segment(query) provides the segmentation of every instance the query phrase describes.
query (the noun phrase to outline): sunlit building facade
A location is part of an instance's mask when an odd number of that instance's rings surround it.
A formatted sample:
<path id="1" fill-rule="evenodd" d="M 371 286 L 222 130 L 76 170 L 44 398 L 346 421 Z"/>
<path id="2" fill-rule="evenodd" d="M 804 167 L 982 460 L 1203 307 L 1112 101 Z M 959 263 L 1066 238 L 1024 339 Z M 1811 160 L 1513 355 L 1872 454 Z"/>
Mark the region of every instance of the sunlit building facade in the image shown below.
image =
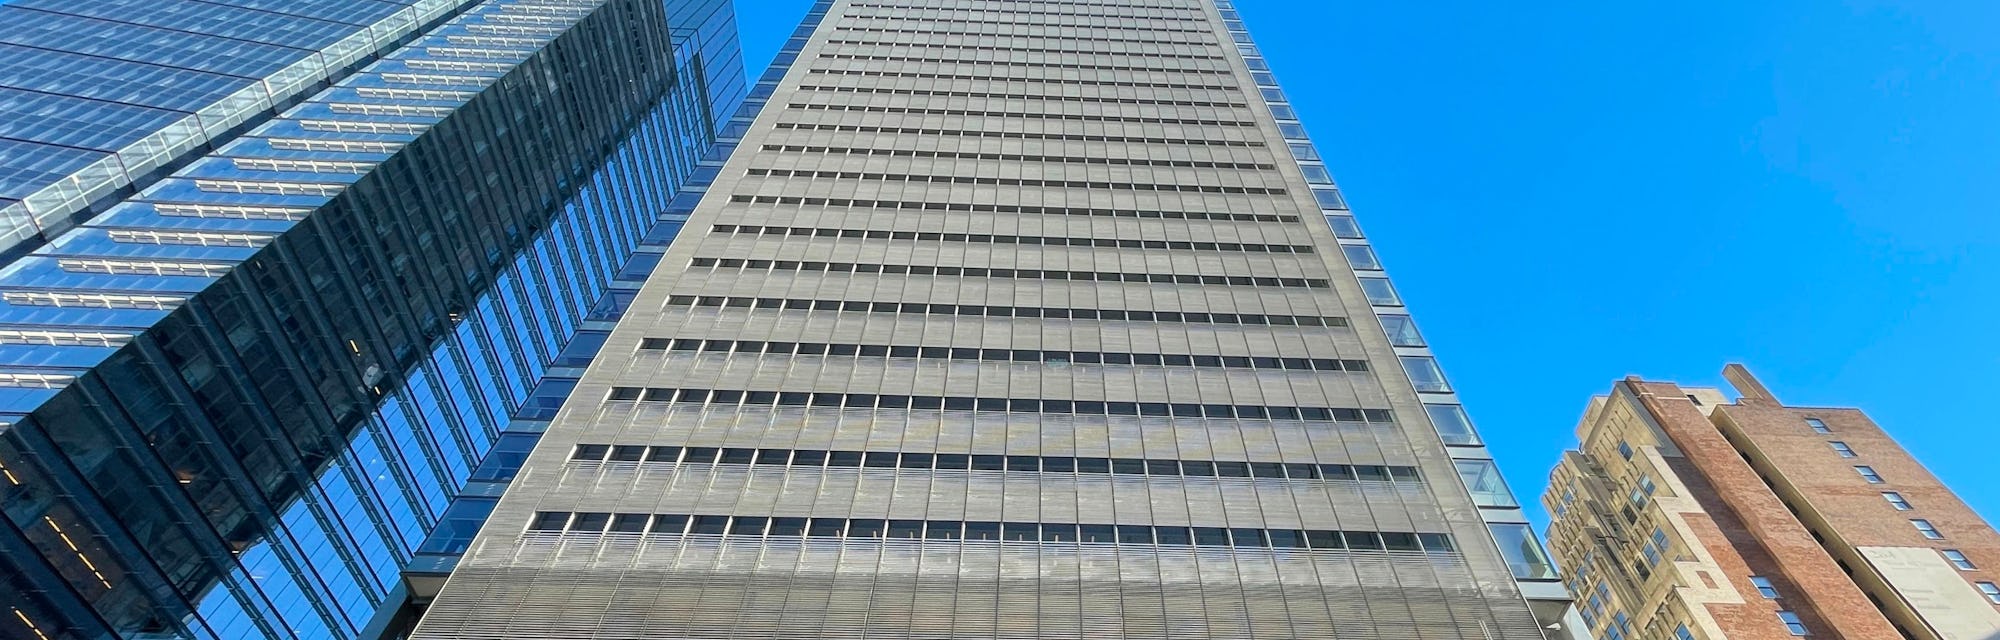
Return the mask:
<path id="1" fill-rule="evenodd" d="M 1720 389 L 1628 378 L 1590 402 L 1577 431 L 1579 443 L 1553 471 L 1541 500 L 1553 516 L 1547 537 L 1586 626 L 1595 637 L 1616 640 L 1778 640 L 1795 637 L 1844 639 L 1989 640 L 2000 634 L 2000 534 L 1859 409 L 1785 404 L 1741 365 L 1729 365 L 1723 373 L 1738 393 L 1732 398 Z"/>
<path id="2" fill-rule="evenodd" d="M 489 638 L 1539 638 L 1560 619 L 1568 598 L 1445 379 L 1233 6 L 1225 0 L 994 1 L 846 0 L 816 4 L 724 134 L 736 146 L 690 211 L 687 231 L 663 256 L 415 628 L 421 640 Z"/>
<path id="3" fill-rule="evenodd" d="M 730 5 L 719 0 L 233 1 L 24 0 L 0 6 L 0 228 L 7 260 L 0 275 L 0 602 L 0 638 L 348 638 L 366 635 L 406 599 L 402 572 L 427 545 L 448 552 L 450 535 L 427 543 L 474 477 L 501 481 L 525 450 L 593 346 L 591 328 L 607 329 L 635 282 L 617 280 L 635 254 L 664 246 L 680 226 L 664 215 L 745 90 Z"/>

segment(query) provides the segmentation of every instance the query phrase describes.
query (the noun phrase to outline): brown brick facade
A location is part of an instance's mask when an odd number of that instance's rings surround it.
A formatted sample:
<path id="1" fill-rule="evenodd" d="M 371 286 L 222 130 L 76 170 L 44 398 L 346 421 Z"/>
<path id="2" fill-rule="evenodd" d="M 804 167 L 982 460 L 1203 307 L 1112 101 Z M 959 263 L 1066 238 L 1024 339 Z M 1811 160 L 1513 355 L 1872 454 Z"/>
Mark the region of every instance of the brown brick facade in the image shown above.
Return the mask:
<path id="1" fill-rule="evenodd" d="M 1793 636 L 1778 622 L 1776 611 L 1782 608 L 1795 612 L 1816 636 L 1854 640 L 1895 639 L 1896 632 L 1778 497 L 1677 385 L 1670 383 L 1649 383 L 1633 379 L 1626 382 L 1680 451 L 1692 473 L 1681 474 L 1718 528 L 1720 538 L 1703 538 L 1748 604 L 1737 608 L 1757 611 L 1729 612 L 1730 606 L 1715 607 L 1718 619 L 1729 619 L 1728 639 Z M 1770 579 L 1782 597 L 1775 601 L 1762 598 L 1748 578 L 1756 574 Z"/>
<path id="2" fill-rule="evenodd" d="M 1592 403 L 1577 431 L 1581 445 L 1558 464 L 1542 500 L 1554 515 L 1547 537 L 1568 586 L 1597 638 L 1676 638 L 1681 631 L 1698 640 L 1760 640 L 1798 637 L 1779 614 L 1792 613 L 1809 637 L 1851 640 L 1993 640 L 2000 637 L 2000 611 L 1976 590 L 1980 582 L 2000 581 L 2000 535 L 1857 409 L 1785 407 L 1741 367 L 1733 364 L 1724 373 L 1744 396 L 1732 403 L 1719 390 L 1629 378 Z M 1926 539 L 1910 521 L 1919 517 L 1938 529 L 1943 539 Z M 1943 551 L 1960 551 L 1976 569 L 1962 570 Z M 1763 596 L 1751 576 L 1767 579 L 1777 598 Z M 1856 465 L 1867 465 L 1881 480 L 1876 484 L 1857 472 Z M 1892 490 L 1906 507 L 1884 498 Z M 1808 419 L 1826 425 L 1820 433 Z"/>

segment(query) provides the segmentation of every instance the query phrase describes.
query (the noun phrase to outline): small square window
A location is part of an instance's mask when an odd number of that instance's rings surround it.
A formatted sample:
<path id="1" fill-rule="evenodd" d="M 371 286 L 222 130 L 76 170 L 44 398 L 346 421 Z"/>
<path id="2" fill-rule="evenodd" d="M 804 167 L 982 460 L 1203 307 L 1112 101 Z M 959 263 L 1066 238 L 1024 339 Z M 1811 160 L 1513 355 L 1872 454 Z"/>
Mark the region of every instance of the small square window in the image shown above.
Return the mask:
<path id="1" fill-rule="evenodd" d="M 1825 434 L 1832 433 L 1827 424 L 1817 418 L 1805 418 L 1804 420 L 1815 433 Z"/>
<path id="2" fill-rule="evenodd" d="M 1891 491 L 1881 492 L 1884 499 L 1894 507 L 1897 511 L 1905 511 L 1912 510 L 1913 506 L 1897 492 Z"/>
<path id="3" fill-rule="evenodd" d="M 1388 279 L 1384 278 L 1357 278 L 1367 299 L 1372 305 L 1383 306 L 1401 306 L 1402 302 Z"/>
<path id="4" fill-rule="evenodd" d="M 1760 576 L 1750 576 L 1749 579 L 1763 598 L 1770 599 L 1775 599 L 1779 597 L 1778 591 L 1768 578 Z"/>
<path id="5" fill-rule="evenodd" d="M 1845 442 L 1839 441 L 1830 441 L 1829 445 L 1841 458 L 1854 458 L 1858 455 Z"/>
<path id="6" fill-rule="evenodd" d="M 2000 586 L 1992 582 L 1981 581 L 1976 583 L 1976 587 L 1991 603 L 2000 604 Z"/>
<path id="7" fill-rule="evenodd" d="M 1807 636 L 1809 634 L 1805 626 L 1796 614 L 1790 611 L 1780 611 L 1776 614 L 1792 635 L 1797 636 Z"/>
<path id="8" fill-rule="evenodd" d="M 1868 466 L 1862 465 L 1858 465 L 1853 467 L 1856 472 L 1870 484 L 1880 484 L 1884 481 L 1875 470 Z"/>
<path id="9" fill-rule="evenodd" d="M 1631 446 L 1627 442 L 1621 441 L 1617 445 L 1617 450 L 1623 459 L 1630 460 L 1634 452 Z"/>
<path id="10" fill-rule="evenodd" d="M 1940 540 L 1945 538 L 1927 519 L 1911 519 L 1910 522 L 1919 532 L 1924 538 L 1932 540 Z"/>
<path id="11" fill-rule="evenodd" d="M 1962 571 L 1969 571 L 1976 570 L 1976 566 L 1960 551 L 1955 549 L 1943 549 L 1940 553 L 1956 568 Z"/>

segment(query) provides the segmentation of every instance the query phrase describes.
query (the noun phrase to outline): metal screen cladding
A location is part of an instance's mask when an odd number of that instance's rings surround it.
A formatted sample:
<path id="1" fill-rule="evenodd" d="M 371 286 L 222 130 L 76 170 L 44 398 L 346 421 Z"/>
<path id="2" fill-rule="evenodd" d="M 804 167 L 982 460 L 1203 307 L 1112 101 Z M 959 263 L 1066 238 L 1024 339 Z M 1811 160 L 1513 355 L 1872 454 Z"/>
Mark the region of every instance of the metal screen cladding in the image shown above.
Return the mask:
<path id="1" fill-rule="evenodd" d="M 1232 11 L 1209 0 L 840 2 L 817 5 L 732 126 L 740 142 L 559 413 L 415 630 L 420 640 L 521 638 L 1541 638 L 1541 632 L 1437 431 L 1401 352 L 1378 320 L 1381 273 L 1295 121 L 1261 85 Z"/>

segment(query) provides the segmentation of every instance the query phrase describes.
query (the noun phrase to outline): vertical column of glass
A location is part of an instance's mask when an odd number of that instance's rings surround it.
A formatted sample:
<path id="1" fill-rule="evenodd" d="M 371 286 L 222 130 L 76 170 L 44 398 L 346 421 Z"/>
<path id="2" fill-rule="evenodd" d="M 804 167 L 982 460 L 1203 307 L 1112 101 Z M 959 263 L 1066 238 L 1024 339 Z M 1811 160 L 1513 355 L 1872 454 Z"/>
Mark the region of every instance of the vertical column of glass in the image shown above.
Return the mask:
<path id="1" fill-rule="evenodd" d="M 1260 96 L 1276 120 L 1291 155 L 1301 169 L 1326 220 L 1341 243 L 1342 252 L 1394 348 L 1405 373 L 1419 394 L 1430 420 L 1508 562 L 1516 579 L 1543 581 L 1558 578 L 1515 499 L 1502 480 L 1498 470 L 1453 389 L 1385 271 L 1381 261 L 1364 236 L 1323 160 L 1276 80 L 1268 62 L 1255 45 L 1232 0 L 1215 0 L 1230 36 L 1249 69 Z"/>
<path id="2" fill-rule="evenodd" d="M 727 125 L 714 125 L 710 113 L 729 110 L 743 84 L 725 79 L 713 82 L 706 52 L 716 49 L 715 42 L 732 43 L 735 38 L 724 30 L 734 22 L 719 15 L 684 33 L 677 28 L 674 41 L 679 83 L 648 116 L 592 185 L 609 190 L 645 190 L 648 201 L 667 198 L 652 225 L 604 288 L 563 348 L 554 356 L 542 378 L 511 418 L 488 454 L 444 514 L 437 529 L 423 541 L 408 571 L 417 574 L 444 574 L 454 567 L 547 427 L 575 387 L 584 367 L 596 356 L 610 330 L 625 313 L 638 288 L 678 234 L 693 209 L 769 95 L 768 90 L 744 99 Z M 790 63 L 783 52 L 765 78 L 773 87 Z M 727 4 L 677 1 L 677 17 L 690 6 L 713 5 L 726 14 Z M 801 36 L 785 46 L 793 58 L 804 41 Z M 823 15 L 827 2 L 814 9 Z"/>

